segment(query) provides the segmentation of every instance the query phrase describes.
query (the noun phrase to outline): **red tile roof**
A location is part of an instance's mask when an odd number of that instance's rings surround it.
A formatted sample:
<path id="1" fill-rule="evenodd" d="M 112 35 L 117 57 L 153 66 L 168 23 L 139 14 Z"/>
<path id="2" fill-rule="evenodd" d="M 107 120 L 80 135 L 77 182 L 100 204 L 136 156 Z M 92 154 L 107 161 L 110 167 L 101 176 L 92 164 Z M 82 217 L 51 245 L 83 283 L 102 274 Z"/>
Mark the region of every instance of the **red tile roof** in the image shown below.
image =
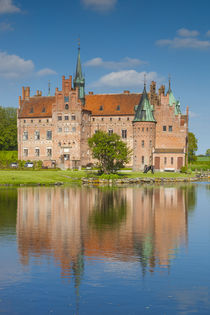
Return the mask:
<path id="1" fill-rule="evenodd" d="M 86 101 L 85 108 L 91 111 L 93 115 L 97 116 L 126 115 L 134 115 L 134 106 L 139 104 L 140 98 L 141 98 L 141 94 L 103 94 L 99 95 L 86 95 Z"/>
<path id="2" fill-rule="evenodd" d="M 21 118 L 33 118 L 40 117 L 38 118 L 45 117 L 51 117 L 52 115 L 52 104 L 55 103 L 55 96 L 44 97 L 38 96 L 40 97 L 32 97 L 28 100 L 25 100 L 21 102 L 21 106 L 19 111 L 18 112 L 18 117 Z"/>
<path id="3" fill-rule="evenodd" d="M 100 95 L 86 95 L 86 103 L 84 109 L 92 112 L 92 115 L 99 116 L 104 116 L 134 115 L 134 106 L 139 104 L 140 99 L 142 94 L 102 94 Z M 18 113 L 18 118 L 31 118 L 52 117 L 52 106 L 55 102 L 55 96 L 46 97 L 32 97 L 28 100 L 21 101 L 21 107 Z"/>

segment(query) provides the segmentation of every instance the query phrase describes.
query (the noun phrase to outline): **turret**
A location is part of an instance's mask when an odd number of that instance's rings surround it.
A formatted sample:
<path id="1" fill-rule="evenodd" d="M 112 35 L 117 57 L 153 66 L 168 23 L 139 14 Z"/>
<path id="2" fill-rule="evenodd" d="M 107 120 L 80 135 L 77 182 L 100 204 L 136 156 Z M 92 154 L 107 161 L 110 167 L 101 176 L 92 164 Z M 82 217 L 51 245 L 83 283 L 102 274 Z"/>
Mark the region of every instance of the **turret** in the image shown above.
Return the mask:
<path id="1" fill-rule="evenodd" d="M 150 103 L 146 90 L 146 84 L 144 84 L 144 89 L 139 103 L 136 109 L 135 116 L 133 122 L 133 131 L 134 141 L 133 150 L 134 154 L 133 161 L 133 170 L 137 171 L 138 170 L 143 170 L 146 165 L 153 165 L 153 153 L 155 146 L 156 122 L 153 113 L 153 107 Z"/>
<path id="2" fill-rule="evenodd" d="M 80 47 L 78 47 L 78 54 L 77 61 L 76 72 L 74 80 L 74 86 L 75 90 L 77 87 L 78 91 L 78 96 L 84 106 L 85 102 L 85 80 L 82 74 L 82 70 L 80 56 Z"/>

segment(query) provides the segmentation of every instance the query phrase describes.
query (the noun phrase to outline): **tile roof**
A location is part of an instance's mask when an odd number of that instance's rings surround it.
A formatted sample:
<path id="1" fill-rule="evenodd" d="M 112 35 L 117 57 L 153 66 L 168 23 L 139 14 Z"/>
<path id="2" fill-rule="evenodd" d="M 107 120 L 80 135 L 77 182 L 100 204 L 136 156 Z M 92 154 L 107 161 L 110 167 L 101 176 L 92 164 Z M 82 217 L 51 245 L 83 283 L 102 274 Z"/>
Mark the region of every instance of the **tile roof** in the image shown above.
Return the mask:
<path id="1" fill-rule="evenodd" d="M 102 94 L 98 95 L 86 95 L 86 103 L 84 109 L 92 112 L 92 115 L 99 116 L 108 116 L 130 115 L 134 116 L 134 106 L 139 104 L 141 98 L 141 94 Z M 21 108 L 18 113 L 18 117 L 21 118 L 52 117 L 52 106 L 55 102 L 55 96 L 46 96 L 44 97 L 32 97 L 28 100 L 24 100 L 21 104 Z"/>
<path id="2" fill-rule="evenodd" d="M 25 100 L 21 102 L 21 107 L 18 111 L 18 118 L 33 118 L 40 117 L 38 118 L 45 117 L 51 117 L 52 115 L 52 104 L 55 103 L 55 96 L 42 97 L 40 96 L 38 97 L 32 97 L 28 100 Z"/>
<path id="3" fill-rule="evenodd" d="M 134 115 L 134 106 L 139 104 L 141 96 L 141 94 L 130 94 L 123 93 L 125 94 L 110 94 L 86 95 L 86 100 L 85 109 L 87 109 L 91 111 L 93 116 L 111 116 L 117 115 L 115 116 L 124 115 Z"/>

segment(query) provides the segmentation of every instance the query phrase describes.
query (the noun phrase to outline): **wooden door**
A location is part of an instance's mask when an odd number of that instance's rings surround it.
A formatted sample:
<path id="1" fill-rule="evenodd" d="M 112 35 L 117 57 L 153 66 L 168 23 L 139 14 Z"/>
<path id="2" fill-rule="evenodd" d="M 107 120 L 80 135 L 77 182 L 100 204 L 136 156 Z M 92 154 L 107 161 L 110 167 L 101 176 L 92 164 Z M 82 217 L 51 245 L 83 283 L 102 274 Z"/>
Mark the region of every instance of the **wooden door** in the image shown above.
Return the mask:
<path id="1" fill-rule="evenodd" d="M 183 157 L 178 157 L 177 162 L 177 168 L 180 169 L 181 169 L 181 168 L 183 165 Z"/>
<path id="2" fill-rule="evenodd" d="M 160 168 L 160 157 L 155 157 L 155 169 L 159 170 Z"/>

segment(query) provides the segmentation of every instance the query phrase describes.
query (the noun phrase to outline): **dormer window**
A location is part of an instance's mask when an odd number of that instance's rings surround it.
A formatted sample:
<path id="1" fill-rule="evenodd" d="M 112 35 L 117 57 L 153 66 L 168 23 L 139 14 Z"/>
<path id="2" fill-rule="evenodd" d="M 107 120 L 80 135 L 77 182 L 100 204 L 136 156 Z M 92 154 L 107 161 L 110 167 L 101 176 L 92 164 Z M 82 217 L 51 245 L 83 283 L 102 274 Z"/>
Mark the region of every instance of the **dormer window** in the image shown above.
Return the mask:
<path id="1" fill-rule="evenodd" d="M 69 109 L 69 105 L 67 103 L 65 106 L 66 111 L 67 110 Z"/>
<path id="2" fill-rule="evenodd" d="M 42 113 L 45 113 L 46 111 L 45 107 L 42 108 Z"/>
<path id="3" fill-rule="evenodd" d="M 103 105 L 101 105 L 99 109 L 101 111 L 103 111 Z"/>
<path id="4" fill-rule="evenodd" d="M 31 107 L 30 112 L 31 113 L 33 113 L 34 112 L 33 107 Z"/>
<path id="5" fill-rule="evenodd" d="M 117 105 L 116 110 L 119 111 L 120 111 L 120 105 Z"/>
<path id="6" fill-rule="evenodd" d="M 69 101 L 69 97 L 67 96 L 64 97 L 64 102 L 68 102 Z"/>

